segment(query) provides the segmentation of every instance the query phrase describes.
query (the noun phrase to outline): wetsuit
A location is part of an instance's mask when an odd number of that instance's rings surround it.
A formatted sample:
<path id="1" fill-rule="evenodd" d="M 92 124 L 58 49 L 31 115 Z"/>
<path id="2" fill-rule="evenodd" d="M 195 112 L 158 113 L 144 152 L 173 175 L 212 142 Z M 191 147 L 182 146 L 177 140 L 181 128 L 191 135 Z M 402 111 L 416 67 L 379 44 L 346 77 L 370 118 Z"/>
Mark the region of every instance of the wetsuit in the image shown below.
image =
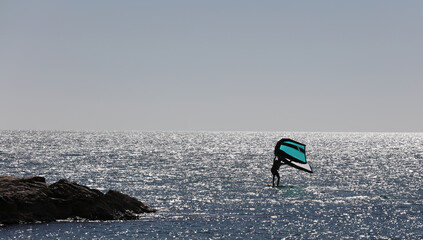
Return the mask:
<path id="1" fill-rule="evenodd" d="M 273 161 L 273 164 L 271 170 L 272 174 L 278 176 L 279 178 L 279 174 L 278 171 L 280 167 L 282 164 L 281 165 L 281 160 L 277 159 L 279 160 L 276 160 L 276 156 Z"/>
<path id="2" fill-rule="evenodd" d="M 272 185 L 273 184 L 274 186 L 275 175 L 278 179 L 277 182 L 277 186 L 279 185 L 280 177 L 279 173 L 278 172 L 279 169 L 282 164 L 283 166 L 283 163 L 282 163 L 280 158 L 278 156 L 278 159 L 276 160 L 277 157 L 275 155 L 275 158 L 273 160 L 273 164 L 271 170 L 273 177 Z"/>

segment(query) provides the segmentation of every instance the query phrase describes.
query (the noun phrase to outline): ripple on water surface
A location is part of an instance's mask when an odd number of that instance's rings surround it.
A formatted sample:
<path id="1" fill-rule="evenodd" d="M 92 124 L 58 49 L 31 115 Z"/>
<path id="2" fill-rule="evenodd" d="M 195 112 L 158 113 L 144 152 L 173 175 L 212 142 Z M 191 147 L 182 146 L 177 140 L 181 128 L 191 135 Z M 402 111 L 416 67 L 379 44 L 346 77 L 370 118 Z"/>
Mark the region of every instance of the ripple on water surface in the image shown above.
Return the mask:
<path id="1" fill-rule="evenodd" d="M 138 221 L 82 222 L 63 221 L 55 223 L 0 227 L 0 235 L 6 238 L 87 238 L 202 238 L 209 239 L 245 238 L 262 239 L 266 238 L 323 239 L 421 239 L 423 235 L 423 181 L 422 176 L 423 134 L 395 133 L 352 133 L 214 132 L 73 132 L 51 131 L 0 131 L 0 175 L 28 176 L 33 175 L 44 175 L 49 183 L 65 178 L 104 191 L 115 189 L 136 197 L 152 207 L 159 209 L 157 213 L 145 215 Z M 315 172 L 310 174 L 285 166 L 281 168 L 281 188 L 266 187 L 271 178 L 270 170 L 274 144 L 282 137 L 289 137 L 307 144 L 307 157 Z"/>

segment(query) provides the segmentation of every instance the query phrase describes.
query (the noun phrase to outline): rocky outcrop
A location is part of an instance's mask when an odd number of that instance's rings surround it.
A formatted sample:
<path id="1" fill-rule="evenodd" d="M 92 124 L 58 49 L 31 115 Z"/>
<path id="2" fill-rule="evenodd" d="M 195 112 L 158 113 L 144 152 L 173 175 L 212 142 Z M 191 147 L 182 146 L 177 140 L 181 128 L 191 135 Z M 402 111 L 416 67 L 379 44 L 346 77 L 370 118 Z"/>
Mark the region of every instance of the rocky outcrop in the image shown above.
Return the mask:
<path id="1" fill-rule="evenodd" d="M 0 176 L 0 224 L 12 224 L 41 221 L 41 222 L 72 218 L 77 219 L 81 218 L 91 220 L 128 220 L 137 219 L 139 214 L 153 212 L 156 211 L 134 198 L 116 191 L 111 190 L 104 194 L 98 190 L 89 188 L 63 179 L 51 185 L 46 184 L 45 177 L 16 178 L 8 176 Z"/>

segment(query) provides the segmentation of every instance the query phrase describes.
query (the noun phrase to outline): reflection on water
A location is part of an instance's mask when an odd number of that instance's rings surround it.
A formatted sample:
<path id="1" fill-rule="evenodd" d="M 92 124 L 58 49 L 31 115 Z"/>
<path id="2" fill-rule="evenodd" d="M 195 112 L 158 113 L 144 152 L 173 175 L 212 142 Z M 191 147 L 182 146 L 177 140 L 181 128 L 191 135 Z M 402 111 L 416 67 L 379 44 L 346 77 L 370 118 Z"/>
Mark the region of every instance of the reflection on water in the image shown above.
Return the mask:
<path id="1" fill-rule="evenodd" d="M 0 175 L 26 176 L 42 175 L 51 183 L 63 178 L 104 191 L 114 189 L 128 194 L 159 210 L 157 213 L 145 215 L 138 221 L 82 222 L 63 221 L 55 223 L 0 227 L 0 235 L 6 238 L 43 238 L 60 239 L 83 238 L 87 239 L 134 238 L 211 238 L 216 239 L 241 238 L 264 239 L 270 238 L 319 239 L 362 238 L 393 239 L 421 239 L 423 235 L 423 180 L 422 176 L 423 146 L 423 134 L 391 133 L 324 133 L 228 132 L 77 132 L 45 131 L 0 131 Z M 313 175 L 287 166 L 280 168 L 282 186 L 274 188 L 266 186 L 272 176 L 270 172 L 274 144 L 283 136 L 295 139 L 307 145 L 308 159 L 314 170 Z"/>

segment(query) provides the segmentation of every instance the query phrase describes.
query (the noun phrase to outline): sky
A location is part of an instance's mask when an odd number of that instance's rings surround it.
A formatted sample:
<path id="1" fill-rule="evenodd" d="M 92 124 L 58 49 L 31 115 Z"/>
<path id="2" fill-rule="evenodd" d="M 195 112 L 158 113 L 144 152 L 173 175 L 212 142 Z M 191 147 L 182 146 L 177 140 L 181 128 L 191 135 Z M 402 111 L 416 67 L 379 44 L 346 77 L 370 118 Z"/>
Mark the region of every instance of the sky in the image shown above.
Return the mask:
<path id="1" fill-rule="evenodd" d="M 12 1 L 0 0 L 0 130 L 129 130 L 152 131 L 246 131 L 423 132 L 423 1 L 360 0 L 350 1 L 285 1 L 281 0 L 255 1 L 244 0 L 234 1 L 168 0 L 146 1 L 82 1 Z"/>

